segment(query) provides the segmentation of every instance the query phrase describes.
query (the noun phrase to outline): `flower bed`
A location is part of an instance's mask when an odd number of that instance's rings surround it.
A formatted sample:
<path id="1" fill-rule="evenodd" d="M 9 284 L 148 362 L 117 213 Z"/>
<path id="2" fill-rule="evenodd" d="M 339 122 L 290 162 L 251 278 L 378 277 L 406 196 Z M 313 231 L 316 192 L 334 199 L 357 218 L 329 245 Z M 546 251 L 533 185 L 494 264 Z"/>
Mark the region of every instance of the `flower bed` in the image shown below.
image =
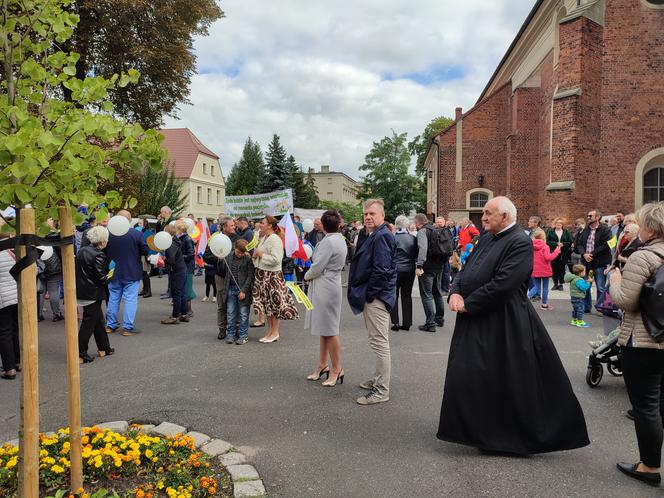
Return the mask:
<path id="1" fill-rule="evenodd" d="M 138 426 L 132 426 L 125 435 L 93 426 L 84 428 L 82 440 L 83 473 L 85 490 L 80 490 L 75 495 L 66 493 L 69 483 L 70 454 L 69 429 L 62 429 L 51 435 L 40 434 L 40 495 L 91 497 L 103 495 L 103 490 L 107 490 L 110 496 L 147 498 L 165 497 L 176 498 L 226 497 L 233 495 L 233 486 L 229 475 L 219 463 L 196 449 L 192 438 L 178 434 L 173 437 L 150 436 L 139 432 Z M 18 447 L 6 444 L 0 448 L 0 496 L 17 496 Z"/>

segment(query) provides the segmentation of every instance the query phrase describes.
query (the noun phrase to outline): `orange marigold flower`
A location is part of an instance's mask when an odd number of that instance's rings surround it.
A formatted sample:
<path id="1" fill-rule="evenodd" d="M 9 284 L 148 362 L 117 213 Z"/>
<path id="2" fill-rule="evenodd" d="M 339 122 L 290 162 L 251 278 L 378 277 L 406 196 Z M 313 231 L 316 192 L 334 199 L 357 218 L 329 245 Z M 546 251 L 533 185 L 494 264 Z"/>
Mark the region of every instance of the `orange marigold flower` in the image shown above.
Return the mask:
<path id="1" fill-rule="evenodd" d="M 211 487 L 209 488 L 208 489 L 208 493 L 212 495 L 216 493 L 216 488 L 212 487 Z"/>

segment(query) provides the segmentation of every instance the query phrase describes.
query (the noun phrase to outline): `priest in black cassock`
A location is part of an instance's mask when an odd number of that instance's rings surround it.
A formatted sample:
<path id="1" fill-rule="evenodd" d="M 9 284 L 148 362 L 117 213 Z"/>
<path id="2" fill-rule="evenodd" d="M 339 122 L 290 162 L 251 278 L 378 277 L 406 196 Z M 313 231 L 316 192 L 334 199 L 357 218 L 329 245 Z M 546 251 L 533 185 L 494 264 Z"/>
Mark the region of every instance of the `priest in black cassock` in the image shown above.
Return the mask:
<path id="1" fill-rule="evenodd" d="M 438 432 L 438 439 L 471 446 L 487 451 L 523 455 L 579 448 L 589 444 L 584 416 L 556 350 L 543 324 L 527 298 L 528 284 L 533 266 L 533 248 L 531 240 L 516 223 L 516 208 L 507 197 L 497 197 L 486 203 L 482 220 L 486 233 L 481 237 L 463 269 L 455 278 L 449 301 L 450 309 L 458 314 L 451 343 Z"/>

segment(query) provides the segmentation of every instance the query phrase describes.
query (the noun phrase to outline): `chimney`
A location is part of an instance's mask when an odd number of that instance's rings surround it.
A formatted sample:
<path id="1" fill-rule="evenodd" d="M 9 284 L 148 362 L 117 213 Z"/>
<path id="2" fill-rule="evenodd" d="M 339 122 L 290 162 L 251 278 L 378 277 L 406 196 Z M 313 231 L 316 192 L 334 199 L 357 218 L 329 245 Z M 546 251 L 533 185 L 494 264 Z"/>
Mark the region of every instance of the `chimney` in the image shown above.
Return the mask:
<path id="1" fill-rule="evenodd" d="M 461 107 L 456 107 L 455 112 L 455 120 L 457 121 L 461 119 L 462 117 L 463 112 Z"/>
<path id="2" fill-rule="evenodd" d="M 321 173 L 329 173 L 330 171 L 330 166 L 328 165 L 321 165 Z"/>

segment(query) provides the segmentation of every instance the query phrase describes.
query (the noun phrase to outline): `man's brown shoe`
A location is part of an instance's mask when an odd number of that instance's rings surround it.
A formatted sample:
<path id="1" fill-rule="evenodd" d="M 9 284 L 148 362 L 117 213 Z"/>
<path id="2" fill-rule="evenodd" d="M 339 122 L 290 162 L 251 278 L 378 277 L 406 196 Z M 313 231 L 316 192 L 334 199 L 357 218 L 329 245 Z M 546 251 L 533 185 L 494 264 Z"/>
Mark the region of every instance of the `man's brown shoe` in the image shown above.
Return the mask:
<path id="1" fill-rule="evenodd" d="M 160 322 L 163 324 L 177 324 L 179 323 L 179 319 L 175 317 L 171 317 L 164 319 Z"/>

